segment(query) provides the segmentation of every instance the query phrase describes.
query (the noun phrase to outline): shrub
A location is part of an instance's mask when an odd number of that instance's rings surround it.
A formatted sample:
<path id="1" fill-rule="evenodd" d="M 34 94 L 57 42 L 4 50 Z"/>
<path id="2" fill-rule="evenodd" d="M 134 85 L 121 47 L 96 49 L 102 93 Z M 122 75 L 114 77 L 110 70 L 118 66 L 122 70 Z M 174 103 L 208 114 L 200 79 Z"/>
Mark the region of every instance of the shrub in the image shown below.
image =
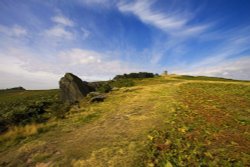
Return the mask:
<path id="1" fill-rule="evenodd" d="M 8 129 L 8 123 L 4 118 L 0 117 L 0 134 Z"/>
<path id="2" fill-rule="evenodd" d="M 59 91 L 57 90 L 36 90 L 32 91 L 28 90 L 22 91 L 24 90 L 16 90 L 16 87 L 14 90 L 8 90 L 0 91 L 0 133 L 4 133 L 4 132 L 12 127 L 19 126 L 24 126 L 28 124 L 31 124 L 44 122 L 50 118 L 52 113 L 48 112 L 48 111 L 51 105 L 58 102 L 58 97 Z M 22 88 L 17 88 L 17 89 L 21 89 Z"/>
<path id="3" fill-rule="evenodd" d="M 133 73 L 121 75 L 118 75 L 114 77 L 114 80 L 122 79 L 127 78 L 153 78 L 155 75 L 152 73 L 144 72 L 141 72 L 137 73 Z"/>
<path id="4" fill-rule="evenodd" d="M 124 78 L 123 79 L 113 80 L 110 82 L 110 85 L 113 87 L 119 87 L 117 88 L 124 87 L 130 87 L 135 85 L 134 81 L 132 79 Z"/>
<path id="5" fill-rule="evenodd" d="M 45 111 L 44 109 L 45 105 L 44 103 L 39 103 L 37 104 L 31 105 L 24 108 L 18 108 L 12 112 L 11 112 L 9 116 L 9 120 L 10 124 L 15 125 L 25 125 L 32 122 L 44 122 L 45 120 L 45 118 L 41 115 L 46 112 Z"/>
<path id="6" fill-rule="evenodd" d="M 50 107 L 50 108 L 52 115 L 56 117 L 57 118 L 65 118 L 66 113 L 70 110 L 70 104 L 68 103 L 64 103 L 60 101 L 56 103 L 53 103 Z"/>
<path id="7" fill-rule="evenodd" d="M 103 93 L 107 93 L 111 91 L 112 89 L 112 88 L 109 84 L 105 83 L 106 84 L 103 84 L 97 88 L 97 91 Z"/>

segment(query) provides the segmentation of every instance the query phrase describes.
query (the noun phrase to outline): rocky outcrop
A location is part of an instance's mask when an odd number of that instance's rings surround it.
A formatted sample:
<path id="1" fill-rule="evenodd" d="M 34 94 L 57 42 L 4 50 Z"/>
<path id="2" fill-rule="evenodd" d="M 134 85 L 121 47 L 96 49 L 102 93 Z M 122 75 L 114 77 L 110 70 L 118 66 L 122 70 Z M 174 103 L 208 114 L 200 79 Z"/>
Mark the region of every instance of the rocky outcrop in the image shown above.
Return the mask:
<path id="1" fill-rule="evenodd" d="M 61 92 L 61 96 L 62 100 L 66 102 L 73 103 L 78 102 L 83 98 L 90 92 L 95 90 L 95 88 L 94 88 L 88 84 L 88 82 L 83 81 L 78 77 L 70 73 L 66 73 L 65 76 L 60 79 L 59 83 Z"/>

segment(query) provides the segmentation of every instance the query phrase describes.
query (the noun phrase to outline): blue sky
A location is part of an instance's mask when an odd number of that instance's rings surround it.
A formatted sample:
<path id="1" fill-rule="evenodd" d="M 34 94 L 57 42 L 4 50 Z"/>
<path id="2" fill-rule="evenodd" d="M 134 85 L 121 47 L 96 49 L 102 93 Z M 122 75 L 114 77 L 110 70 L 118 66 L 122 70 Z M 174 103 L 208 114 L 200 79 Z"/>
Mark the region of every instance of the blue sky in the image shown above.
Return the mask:
<path id="1" fill-rule="evenodd" d="M 165 70 L 178 74 L 199 75 L 216 76 L 229 78 L 250 80 L 250 0 L 244 0 L 127 0 L 11 0 L 0 0 L 0 88 L 6 88 L 20 85 L 29 89 L 38 89 L 57 88 L 59 79 L 66 72 L 71 72 L 88 81 L 101 80 L 107 80 L 119 74 L 142 71 L 161 73 Z"/>

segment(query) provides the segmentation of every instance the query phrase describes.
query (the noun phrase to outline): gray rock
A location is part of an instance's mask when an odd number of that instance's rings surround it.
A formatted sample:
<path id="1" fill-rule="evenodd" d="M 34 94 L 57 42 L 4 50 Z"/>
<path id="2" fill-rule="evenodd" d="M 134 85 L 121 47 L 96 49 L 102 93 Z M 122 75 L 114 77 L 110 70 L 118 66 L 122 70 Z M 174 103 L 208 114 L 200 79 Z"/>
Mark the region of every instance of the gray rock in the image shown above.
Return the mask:
<path id="1" fill-rule="evenodd" d="M 87 96 L 88 98 L 92 98 L 96 96 L 103 95 L 99 92 L 90 92 Z"/>
<path id="2" fill-rule="evenodd" d="M 90 100 L 91 103 L 96 102 L 103 102 L 106 97 L 104 95 L 100 95 L 98 96 L 92 97 Z"/>
<path id="3" fill-rule="evenodd" d="M 116 87 L 114 87 L 113 86 L 112 91 L 116 91 L 120 89 Z"/>
<path id="4" fill-rule="evenodd" d="M 59 84 L 61 92 L 61 99 L 66 102 L 73 103 L 78 102 L 88 94 L 89 92 L 94 91 L 94 88 L 89 85 L 88 82 L 83 81 L 78 77 L 70 73 L 66 73 L 65 76 L 60 79 Z"/>

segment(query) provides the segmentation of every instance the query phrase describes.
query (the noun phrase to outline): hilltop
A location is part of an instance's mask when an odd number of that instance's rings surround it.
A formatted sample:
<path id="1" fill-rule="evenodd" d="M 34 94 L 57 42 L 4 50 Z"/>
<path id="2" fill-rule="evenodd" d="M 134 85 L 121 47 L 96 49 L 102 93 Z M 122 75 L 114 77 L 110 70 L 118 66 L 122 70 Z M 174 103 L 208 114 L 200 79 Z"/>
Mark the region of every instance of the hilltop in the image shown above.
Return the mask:
<path id="1" fill-rule="evenodd" d="M 147 166 L 151 167 L 156 166 L 246 166 L 250 164 L 250 134 L 249 130 L 250 116 L 250 82 L 231 80 L 220 78 L 167 75 L 148 78 L 131 78 L 120 76 L 118 80 L 108 82 L 113 89 L 107 93 L 103 87 L 98 88 L 105 94 L 105 101 L 97 103 L 90 103 L 89 97 L 84 98 L 77 104 L 69 106 L 59 101 L 59 90 L 29 91 L 6 91 L 0 94 L 0 103 L 1 115 L 0 127 L 11 120 L 11 127 L 6 127 L 0 137 L 0 166 L 85 166 L 89 167 L 104 166 Z"/>

